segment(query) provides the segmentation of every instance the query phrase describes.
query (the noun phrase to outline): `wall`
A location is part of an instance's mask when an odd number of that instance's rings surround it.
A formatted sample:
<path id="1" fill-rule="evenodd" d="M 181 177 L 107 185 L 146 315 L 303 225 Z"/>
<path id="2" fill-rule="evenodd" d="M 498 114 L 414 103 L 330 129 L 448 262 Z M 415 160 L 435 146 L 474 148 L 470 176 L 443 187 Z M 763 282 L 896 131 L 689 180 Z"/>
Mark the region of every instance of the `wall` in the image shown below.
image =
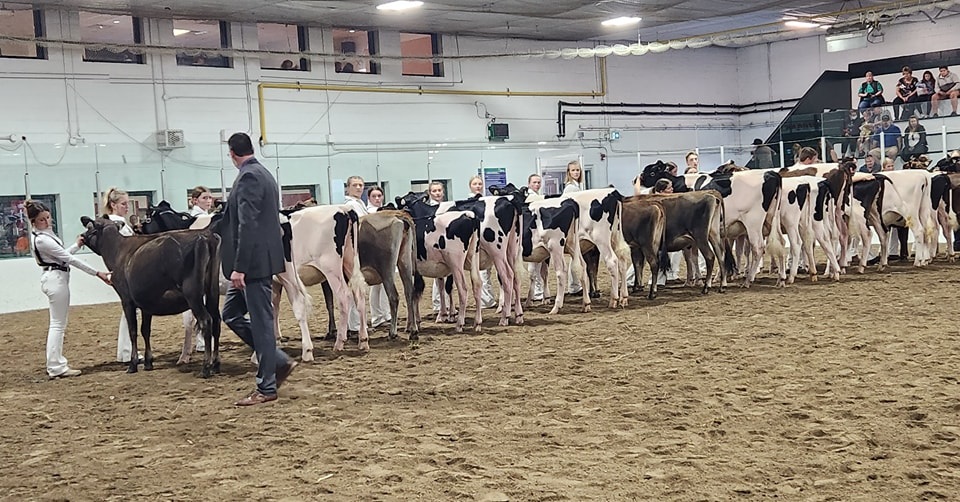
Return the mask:
<path id="1" fill-rule="evenodd" d="M 275 82 L 486 91 L 590 92 L 600 90 L 597 59 L 492 58 L 444 61 L 444 78 L 402 76 L 400 60 L 383 60 L 380 75 L 334 73 L 332 61 L 311 60 L 311 72 L 260 70 L 257 58 L 236 58 L 233 68 L 180 67 L 172 55 L 146 55 L 144 66 L 82 62 L 81 51 L 50 48 L 47 60 L 2 60 L 0 93 L 8 97 L 0 123 L 0 134 L 26 135 L 29 145 L 0 145 L 0 195 L 24 194 L 26 178 L 32 193 L 59 193 L 60 232 L 67 237 L 80 233 L 79 215 L 92 214 L 94 194 L 111 186 L 155 192 L 154 200 L 169 199 L 175 207 L 186 209 L 185 192 L 197 183 L 215 187 L 232 184 L 234 174 L 221 139 L 235 131 L 251 131 L 256 138 L 261 134 L 256 85 L 260 82 Z M 639 167 L 660 158 L 682 164 L 684 152 L 699 147 L 703 166 L 710 169 L 729 157 L 746 163 L 752 137 L 764 137 L 782 118 L 783 112 L 728 116 L 626 118 L 592 117 L 569 119 L 567 137 L 557 139 L 557 100 L 597 102 L 591 98 L 422 95 L 266 89 L 265 119 L 268 144 L 257 153 L 283 184 L 316 186 L 321 201 L 342 201 L 342 180 L 354 174 L 388 183 L 389 198 L 406 193 L 412 179 L 451 179 L 450 197 L 467 196 L 466 179 L 481 166 L 506 167 L 509 179 L 520 184 L 539 166 L 565 166 L 567 161 L 581 155 L 596 187 L 612 183 L 628 194 Z M 608 102 L 731 104 L 799 97 L 823 69 L 845 69 L 849 62 L 934 49 L 948 44 L 960 21 L 948 17 L 937 23 L 888 28 L 886 43 L 859 50 L 827 55 L 820 37 L 738 49 L 714 47 L 629 57 L 607 57 Z M 447 54 L 483 54 L 571 47 L 576 44 L 446 37 L 441 42 Z M 78 39 L 78 14 L 51 10 L 46 15 L 47 33 L 53 38 Z M 39 273 L 29 259 L 0 260 L 0 275 L 35 284 Z M 157 129 L 184 129 L 187 148 L 159 153 L 153 138 Z M 171 20 L 145 20 L 145 43 L 173 45 Z M 45 307 L 43 296 L 24 297 L 0 291 L 0 311 Z M 234 47 L 257 48 L 257 26 L 233 23 L 231 33 Z M 88 289 L 83 274 L 75 274 L 74 303 L 104 301 L 95 284 Z M 485 128 L 491 117 L 510 125 L 510 140 L 500 144 L 488 143 Z M 333 40 L 329 30 L 309 28 L 310 48 L 329 51 Z M 400 36 L 398 32 L 379 33 L 380 53 L 399 56 Z M 605 141 L 609 127 L 623 130 L 620 141 Z"/>

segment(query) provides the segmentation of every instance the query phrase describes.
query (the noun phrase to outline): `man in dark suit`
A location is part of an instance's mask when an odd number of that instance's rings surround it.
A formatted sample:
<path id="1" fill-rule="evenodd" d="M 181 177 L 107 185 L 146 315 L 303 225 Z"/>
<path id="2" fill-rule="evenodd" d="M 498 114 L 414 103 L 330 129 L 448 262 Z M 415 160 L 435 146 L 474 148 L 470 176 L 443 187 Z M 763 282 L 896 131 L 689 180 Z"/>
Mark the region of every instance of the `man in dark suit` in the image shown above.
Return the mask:
<path id="1" fill-rule="evenodd" d="M 222 238 L 221 261 L 224 274 L 230 279 L 231 285 L 227 292 L 222 313 L 224 321 L 240 338 L 254 349 L 259 361 L 255 390 L 235 404 L 238 406 L 249 406 L 276 400 L 278 388 L 298 364 L 276 346 L 272 300 L 272 276 L 284 270 L 284 261 L 279 218 L 279 191 L 275 179 L 255 158 L 251 138 L 245 133 L 236 133 L 228 139 L 231 160 L 239 171 L 228 197 L 220 228 Z"/>

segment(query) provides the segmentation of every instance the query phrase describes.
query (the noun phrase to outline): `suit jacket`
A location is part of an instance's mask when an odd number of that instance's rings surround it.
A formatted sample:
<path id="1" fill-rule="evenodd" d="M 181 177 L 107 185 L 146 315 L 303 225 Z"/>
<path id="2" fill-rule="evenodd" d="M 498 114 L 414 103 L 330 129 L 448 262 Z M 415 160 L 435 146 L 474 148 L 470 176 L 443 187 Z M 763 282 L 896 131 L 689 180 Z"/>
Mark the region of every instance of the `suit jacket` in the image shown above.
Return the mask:
<path id="1" fill-rule="evenodd" d="M 279 219 L 279 191 L 275 179 L 254 157 L 239 166 L 239 173 L 231 189 L 219 229 L 222 238 L 221 262 L 224 273 L 228 278 L 233 271 L 244 273 L 248 279 L 258 279 L 270 277 L 284 270 L 284 260 L 281 229 Z"/>

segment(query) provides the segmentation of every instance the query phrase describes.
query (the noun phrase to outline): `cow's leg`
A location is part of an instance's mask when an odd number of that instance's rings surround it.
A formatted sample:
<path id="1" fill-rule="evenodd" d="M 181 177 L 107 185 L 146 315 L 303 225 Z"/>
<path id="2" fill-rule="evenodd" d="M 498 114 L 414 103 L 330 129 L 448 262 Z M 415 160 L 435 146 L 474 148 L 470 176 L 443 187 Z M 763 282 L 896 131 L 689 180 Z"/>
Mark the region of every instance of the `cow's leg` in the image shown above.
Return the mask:
<path id="1" fill-rule="evenodd" d="M 586 268 L 586 264 L 578 246 L 580 241 L 573 236 L 566 241 L 574 243 L 575 248 L 571 253 L 571 260 L 570 265 L 572 273 L 580 277 L 581 283 L 586 283 L 587 279 Z M 582 312 L 590 312 L 592 300 L 592 296 L 585 293 L 582 297 Z M 564 257 L 561 255 L 561 263 Z"/>
<path id="2" fill-rule="evenodd" d="M 549 265 L 548 261 L 544 261 L 539 264 L 537 268 L 537 272 L 540 276 L 543 287 L 543 297 L 541 304 L 546 304 L 550 295 L 548 279 Z"/>
<path id="3" fill-rule="evenodd" d="M 621 266 L 619 262 L 618 257 L 614 250 L 609 243 L 605 243 L 597 246 L 600 253 L 600 258 L 605 264 L 611 276 L 611 297 L 609 301 L 609 308 L 613 309 L 620 306 L 620 298 L 621 276 L 620 272 Z"/>
<path id="4" fill-rule="evenodd" d="M 401 257 L 398 263 L 398 268 L 404 290 L 405 298 L 407 306 L 407 320 L 406 329 L 409 340 L 414 340 L 418 339 L 420 324 L 419 303 L 421 295 L 417 293 L 417 288 L 416 283 L 418 279 L 422 282 L 423 278 L 416 275 L 415 269 L 409 257 L 405 258 Z M 398 314 L 392 312 L 393 318 L 397 320 Z M 394 311 L 392 305 L 390 310 Z"/>
<path id="5" fill-rule="evenodd" d="M 840 281 L 840 267 L 836 253 L 836 247 L 827 234 L 824 225 L 820 224 L 815 230 L 816 240 L 823 251 L 827 259 L 827 264 L 825 268 L 825 276 L 829 277 L 835 281 Z"/>
<path id="6" fill-rule="evenodd" d="M 274 332 L 277 343 L 280 343 L 282 337 L 279 320 L 279 314 L 282 291 L 282 285 L 276 277 L 272 281 L 271 299 L 274 316 Z"/>
<path id="7" fill-rule="evenodd" d="M 321 280 L 321 285 L 325 306 L 328 316 L 328 329 L 323 340 L 330 341 L 335 340 L 337 335 L 337 327 L 335 311 L 335 299 L 328 280 Z"/>
<path id="8" fill-rule="evenodd" d="M 549 250 L 551 262 L 554 263 L 555 271 L 559 286 L 569 277 L 570 269 L 566 262 L 562 247 L 558 245 L 553 245 L 546 248 Z M 563 306 L 564 296 L 564 287 L 558 287 L 557 293 L 554 299 L 554 304 L 549 314 L 557 314 Z M 587 281 L 580 284 L 589 284 L 589 277 Z M 571 256 L 571 266 L 573 260 L 577 259 Z M 589 294 L 585 294 L 584 297 L 589 297 Z"/>
<path id="9" fill-rule="evenodd" d="M 309 295 L 304 286 L 292 267 L 288 266 L 285 271 L 277 275 L 273 285 L 273 295 L 276 335 L 278 344 L 280 340 L 279 325 L 279 317 L 280 289 L 278 283 L 286 293 L 301 332 L 301 359 L 306 362 L 314 360 L 312 337 L 309 329 L 308 320 L 312 307 Z"/>
<path id="10" fill-rule="evenodd" d="M 145 346 L 144 359 L 144 369 L 148 371 L 153 370 L 153 361 L 152 348 L 150 339 L 152 315 L 146 312 L 141 311 L 141 333 L 143 337 Z"/>
<path id="11" fill-rule="evenodd" d="M 715 263 L 719 262 L 717 261 L 718 256 L 712 246 L 723 246 L 719 239 L 719 235 L 714 239 L 708 229 L 698 228 L 695 232 L 693 236 L 697 253 L 703 256 L 706 267 L 706 275 L 701 292 L 703 294 L 708 294 L 709 290 L 712 285 L 712 281 Z M 721 268 L 721 277 L 724 277 L 722 269 L 724 265 L 721 263 L 717 263 Z M 699 263 L 696 262 L 692 265 L 699 268 Z"/>
<path id="12" fill-rule="evenodd" d="M 800 235 L 797 226 L 798 222 L 787 222 L 787 234 L 790 245 L 789 257 L 790 261 L 789 271 L 786 280 L 786 284 L 793 284 L 795 281 L 802 249 L 802 245 Z M 770 238 L 776 238 L 772 234 Z"/>
<path id="13" fill-rule="evenodd" d="M 799 229 L 802 248 L 802 254 L 806 263 L 809 280 L 816 283 L 818 279 L 818 272 L 814 254 L 814 249 L 815 239 L 808 219 L 805 224 L 802 220 Z"/>
<path id="14" fill-rule="evenodd" d="M 500 301 L 503 306 L 499 323 L 500 326 L 508 326 L 514 304 L 514 282 L 513 271 L 508 259 L 502 254 L 494 258 L 494 265 L 497 271 L 501 297 Z"/>
<path id="15" fill-rule="evenodd" d="M 483 286 L 479 266 L 480 255 L 477 253 L 470 257 L 470 276 L 473 289 L 476 310 L 474 326 L 474 331 L 479 334 L 482 329 L 482 288 Z M 460 312 L 458 316 L 458 332 L 462 332 L 463 327 L 465 320 L 465 314 L 467 299 L 466 279 L 462 271 L 464 268 L 461 264 L 460 268 L 454 267 L 454 280 L 460 279 L 457 290 L 465 293 L 460 296 Z M 476 240 L 480 236 L 476 236 L 469 241 L 467 249 L 476 249 Z"/>
<path id="16" fill-rule="evenodd" d="M 686 267 L 686 279 L 683 287 L 695 287 L 697 284 L 697 274 L 699 274 L 698 266 L 691 248 L 687 247 L 681 251 Z M 667 265 L 672 267 L 672 262 Z"/>
<path id="17" fill-rule="evenodd" d="M 137 373 L 139 361 L 138 354 L 138 340 L 136 307 L 130 304 L 122 305 L 124 316 L 127 322 L 127 326 L 130 327 L 129 332 L 131 344 L 131 358 L 128 366 L 127 373 Z"/>
<path id="18" fill-rule="evenodd" d="M 529 308 L 533 301 L 535 286 L 535 280 L 534 274 L 539 275 L 539 268 L 540 263 L 530 263 L 528 266 L 528 271 L 530 275 L 530 278 L 528 282 L 528 292 L 526 298 L 523 305 L 525 308 Z"/>
<path id="19" fill-rule="evenodd" d="M 586 274 L 589 279 L 589 294 L 593 297 L 598 297 L 599 293 L 597 285 L 597 278 L 598 274 L 600 253 L 594 246 L 588 251 L 582 253 L 582 257 L 586 265 Z M 564 282 L 558 282 L 558 289 L 564 289 Z"/>
<path id="20" fill-rule="evenodd" d="M 393 271 L 393 264 L 389 266 L 390 274 L 382 279 L 382 284 L 383 290 L 387 297 L 391 314 L 391 318 L 388 339 L 393 340 L 397 338 L 397 331 L 399 307 L 399 292 L 396 285 L 395 278 L 392 273 Z"/>
<path id="21" fill-rule="evenodd" d="M 443 290 L 444 286 L 444 278 L 434 278 L 434 288 L 441 291 L 439 296 L 440 304 L 435 321 L 438 324 L 446 321 L 446 311 L 448 302 L 448 298 Z"/>
<path id="22" fill-rule="evenodd" d="M 195 333 L 194 329 L 195 319 L 194 315 L 188 311 L 182 314 L 183 325 L 185 334 L 181 354 L 176 364 L 178 365 L 185 365 L 190 363 L 192 353 L 195 347 L 194 345 Z"/>

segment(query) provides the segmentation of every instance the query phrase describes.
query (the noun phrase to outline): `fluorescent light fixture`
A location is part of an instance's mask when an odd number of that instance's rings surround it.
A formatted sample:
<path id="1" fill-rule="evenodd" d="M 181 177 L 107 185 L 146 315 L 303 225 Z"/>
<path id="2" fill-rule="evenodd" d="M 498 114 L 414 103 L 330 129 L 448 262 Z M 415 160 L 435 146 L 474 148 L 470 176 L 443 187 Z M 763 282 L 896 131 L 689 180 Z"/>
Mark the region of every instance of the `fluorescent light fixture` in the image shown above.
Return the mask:
<path id="1" fill-rule="evenodd" d="M 179 36 L 187 34 L 191 32 L 191 30 L 185 29 L 180 29 L 174 28 L 173 31 L 174 36 Z"/>
<path id="2" fill-rule="evenodd" d="M 423 6 L 423 2 L 418 0 L 396 0 L 391 2 L 381 4 L 377 6 L 377 10 L 398 11 L 402 11 Z"/>
<path id="3" fill-rule="evenodd" d="M 614 27 L 618 27 L 627 26 L 639 23 L 642 18 L 638 17 L 619 17 L 604 21 L 601 23 L 603 26 Z"/>
<path id="4" fill-rule="evenodd" d="M 121 21 L 119 20 L 115 20 L 114 19 L 113 24 L 120 24 Z"/>
<path id="5" fill-rule="evenodd" d="M 784 22 L 785 26 L 793 28 L 816 28 L 820 26 L 820 25 L 816 23 L 796 20 L 789 20 Z"/>

